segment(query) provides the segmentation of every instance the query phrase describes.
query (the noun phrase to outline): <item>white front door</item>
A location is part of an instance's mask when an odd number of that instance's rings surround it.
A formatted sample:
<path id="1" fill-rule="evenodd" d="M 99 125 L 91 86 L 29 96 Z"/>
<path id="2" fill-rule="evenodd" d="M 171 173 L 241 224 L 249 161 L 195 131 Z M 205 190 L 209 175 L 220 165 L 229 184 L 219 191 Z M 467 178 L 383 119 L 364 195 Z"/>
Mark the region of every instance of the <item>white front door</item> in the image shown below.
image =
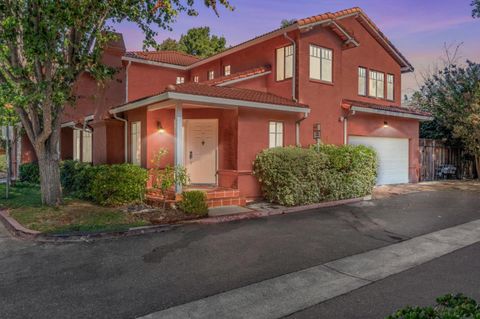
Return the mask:
<path id="1" fill-rule="evenodd" d="M 364 145 L 373 147 L 377 153 L 378 157 L 378 170 L 377 183 L 378 185 L 407 183 L 409 182 L 409 140 L 405 138 L 368 137 L 362 136 L 349 136 L 349 144 L 358 145 Z"/>
<path id="2" fill-rule="evenodd" d="M 215 119 L 196 119 L 194 120 L 185 120 L 185 158 L 186 168 L 189 175 L 191 184 L 216 184 L 217 161 L 218 131 L 218 121 Z"/>

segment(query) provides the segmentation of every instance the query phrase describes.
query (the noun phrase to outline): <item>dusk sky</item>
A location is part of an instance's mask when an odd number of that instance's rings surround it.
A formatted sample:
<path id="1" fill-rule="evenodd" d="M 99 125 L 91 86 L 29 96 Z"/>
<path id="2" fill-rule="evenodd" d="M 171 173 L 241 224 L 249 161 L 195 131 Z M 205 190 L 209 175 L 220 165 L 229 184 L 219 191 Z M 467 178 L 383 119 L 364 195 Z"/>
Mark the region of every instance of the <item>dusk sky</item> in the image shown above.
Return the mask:
<path id="1" fill-rule="evenodd" d="M 454 46 L 463 42 L 460 52 L 462 60 L 469 59 L 480 63 L 480 19 L 471 18 L 471 0 L 315 0 L 230 0 L 236 9 L 232 12 L 221 9 L 219 18 L 211 11 L 201 6 L 203 1 L 196 0 L 200 15 L 196 17 L 180 16 L 173 26 L 174 31 L 160 31 L 159 42 L 168 37 L 177 39 L 191 27 L 209 26 L 214 34 L 225 36 L 229 45 L 234 45 L 279 27 L 281 19 L 298 19 L 330 11 L 336 11 L 356 6 L 360 6 L 416 68 L 415 74 L 403 75 L 403 93 L 411 93 L 421 81 L 421 73 L 429 69 L 432 65 L 441 64 L 445 44 Z M 124 23 L 116 28 L 123 33 L 128 50 L 141 50 L 143 37 L 141 32 L 135 25 Z"/>

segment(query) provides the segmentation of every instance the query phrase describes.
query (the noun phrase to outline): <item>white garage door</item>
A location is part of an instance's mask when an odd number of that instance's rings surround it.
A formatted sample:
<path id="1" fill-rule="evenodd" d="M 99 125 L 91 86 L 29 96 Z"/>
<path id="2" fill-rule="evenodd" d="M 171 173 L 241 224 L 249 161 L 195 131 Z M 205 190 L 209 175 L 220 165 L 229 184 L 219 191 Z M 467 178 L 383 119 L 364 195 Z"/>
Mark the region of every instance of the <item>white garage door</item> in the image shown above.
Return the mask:
<path id="1" fill-rule="evenodd" d="M 353 145 L 364 145 L 373 147 L 376 151 L 378 155 L 379 164 L 377 182 L 378 185 L 403 183 L 408 183 L 409 149 L 409 143 L 408 139 L 396 138 L 370 137 L 356 136 L 349 136 L 349 143 Z"/>

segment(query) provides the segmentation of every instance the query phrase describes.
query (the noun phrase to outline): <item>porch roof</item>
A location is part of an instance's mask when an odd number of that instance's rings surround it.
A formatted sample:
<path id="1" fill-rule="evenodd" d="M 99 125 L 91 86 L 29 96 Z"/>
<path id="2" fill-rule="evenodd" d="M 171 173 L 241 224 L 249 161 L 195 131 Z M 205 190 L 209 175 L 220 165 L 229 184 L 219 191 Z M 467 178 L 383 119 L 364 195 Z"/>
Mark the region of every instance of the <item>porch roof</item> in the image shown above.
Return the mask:
<path id="1" fill-rule="evenodd" d="M 393 105 L 388 106 L 358 101 L 344 99 L 342 102 L 342 107 L 350 110 L 355 111 L 366 113 L 380 114 L 392 116 L 409 118 L 416 119 L 422 121 L 427 121 L 432 120 L 432 114 L 411 108 L 401 107 Z"/>
<path id="2" fill-rule="evenodd" d="M 269 93 L 248 89 L 230 87 L 212 86 L 204 84 L 192 83 L 185 83 L 187 84 L 171 85 L 167 86 L 163 91 L 151 96 L 146 97 L 121 105 L 110 110 L 111 114 L 122 112 L 157 103 L 169 100 L 175 100 L 193 103 L 245 107 L 283 111 L 290 112 L 309 113 L 310 109 L 307 105 L 299 103 L 287 98 L 282 97 Z"/>

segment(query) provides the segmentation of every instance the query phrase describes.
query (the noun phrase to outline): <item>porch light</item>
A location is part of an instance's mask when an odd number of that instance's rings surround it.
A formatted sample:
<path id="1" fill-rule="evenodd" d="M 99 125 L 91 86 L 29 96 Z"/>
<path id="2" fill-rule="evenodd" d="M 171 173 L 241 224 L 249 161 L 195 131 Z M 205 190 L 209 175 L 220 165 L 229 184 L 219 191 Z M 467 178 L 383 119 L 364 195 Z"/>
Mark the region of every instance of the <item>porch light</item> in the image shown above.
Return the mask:
<path id="1" fill-rule="evenodd" d="M 157 129 L 159 133 L 164 133 L 165 131 L 165 130 L 162 125 L 161 122 L 162 121 L 157 121 Z"/>
<path id="2" fill-rule="evenodd" d="M 389 125 L 387 121 L 384 121 L 384 123 L 383 127 L 385 128 L 389 127 Z"/>

